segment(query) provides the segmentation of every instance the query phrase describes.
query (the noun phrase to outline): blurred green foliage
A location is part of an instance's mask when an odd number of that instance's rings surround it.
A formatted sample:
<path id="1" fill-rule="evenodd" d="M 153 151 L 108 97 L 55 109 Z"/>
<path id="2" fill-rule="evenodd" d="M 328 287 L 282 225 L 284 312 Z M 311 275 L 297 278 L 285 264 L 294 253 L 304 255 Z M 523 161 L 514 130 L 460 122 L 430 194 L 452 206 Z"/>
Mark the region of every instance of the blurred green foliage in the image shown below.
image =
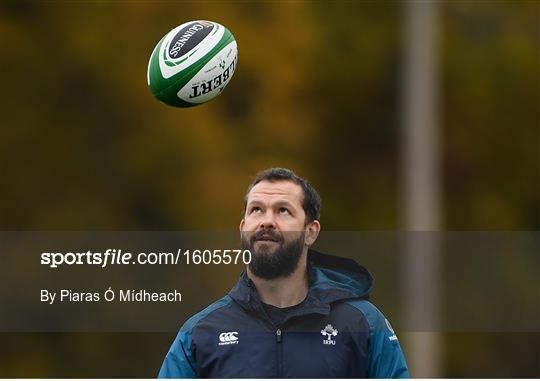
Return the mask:
<path id="1" fill-rule="evenodd" d="M 0 227 L 5 230 L 182 230 L 235 228 L 239 222 L 244 191 L 254 173 L 269 166 L 287 166 L 311 180 L 323 197 L 322 227 L 329 230 L 393 230 L 402 227 L 400 160 L 403 8 L 401 2 L 303 2 L 293 1 L 257 2 L 89 1 L 57 2 L 3 1 L 0 5 L 0 44 L 4 58 L 0 63 L 5 93 L 1 95 L 0 176 Z M 440 120 L 443 156 L 444 228 L 450 230 L 540 230 L 540 3 L 533 1 L 494 2 L 458 1 L 440 3 Z M 1 377 L 153 377 L 174 335 L 127 334 L 2 334 Z M 234 33 L 239 45 L 239 68 L 224 93 L 213 102 L 188 110 L 173 109 L 155 101 L 146 87 L 146 63 L 156 42 L 172 27 L 191 19 L 208 19 L 222 23 Z M 446 377 L 539 377 L 539 333 L 525 334 L 446 334 Z"/>

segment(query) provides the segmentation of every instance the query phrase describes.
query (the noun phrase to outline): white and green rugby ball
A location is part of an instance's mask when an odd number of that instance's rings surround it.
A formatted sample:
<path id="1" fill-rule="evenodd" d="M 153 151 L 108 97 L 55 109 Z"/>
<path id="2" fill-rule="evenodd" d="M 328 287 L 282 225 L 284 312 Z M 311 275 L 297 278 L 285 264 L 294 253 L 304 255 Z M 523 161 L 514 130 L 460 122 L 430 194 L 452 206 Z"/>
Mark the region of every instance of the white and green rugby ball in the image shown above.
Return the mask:
<path id="1" fill-rule="evenodd" d="M 237 44 L 233 35 L 228 29 L 217 23 L 209 21 L 192 21 L 183 24 L 170 31 L 158 42 L 151 55 L 148 65 L 147 80 L 153 96 L 166 104 L 177 107 L 192 107 L 208 101 L 220 94 L 231 79 L 237 64 Z"/>

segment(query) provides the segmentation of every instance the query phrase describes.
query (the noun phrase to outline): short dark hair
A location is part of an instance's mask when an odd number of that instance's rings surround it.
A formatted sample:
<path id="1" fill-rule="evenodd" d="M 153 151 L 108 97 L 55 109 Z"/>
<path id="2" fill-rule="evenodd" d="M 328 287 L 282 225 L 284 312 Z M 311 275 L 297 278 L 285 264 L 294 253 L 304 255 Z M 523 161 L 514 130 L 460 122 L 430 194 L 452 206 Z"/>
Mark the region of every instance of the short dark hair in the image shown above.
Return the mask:
<path id="1" fill-rule="evenodd" d="M 306 179 L 299 177 L 291 170 L 284 168 L 270 168 L 262 171 L 257 174 L 252 182 L 247 189 L 244 198 L 244 208 L 243 212 L 245 215 L 249 194 L 254 186 L 263 181 L 275 182 L 276 181 L 290 181 L 300 186 L 303 192 L 303 198 L 302 202 L 306 217 L 306 224 L 320 219 L 321 198 L 317 192 Z"/>

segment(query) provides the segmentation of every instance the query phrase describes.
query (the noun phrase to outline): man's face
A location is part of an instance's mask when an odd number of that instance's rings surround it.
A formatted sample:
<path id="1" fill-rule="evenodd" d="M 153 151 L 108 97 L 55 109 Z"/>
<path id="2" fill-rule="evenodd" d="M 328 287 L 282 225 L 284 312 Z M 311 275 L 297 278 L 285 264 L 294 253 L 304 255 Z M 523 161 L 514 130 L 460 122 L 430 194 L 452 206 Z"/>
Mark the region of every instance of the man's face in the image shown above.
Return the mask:
<path id="1" fill-rule="evenodd" d="M 306 224 L 306 217 L 303 207 L 303 189 L 292 181 L 262 181 L 253 187 L 248 196 L 245 214 L 240 226 L 243 247 L 250 250 L 252 254 L 252 260 L 248 267 L 254 275 L 264 279 L 271 279 L 288 276 L 296 269 L 299 260 L 306 246 L 312 244 L 316 238 L 313 234 L 314 225 L 317 234 L 320 228 L 318 221 Z"/>

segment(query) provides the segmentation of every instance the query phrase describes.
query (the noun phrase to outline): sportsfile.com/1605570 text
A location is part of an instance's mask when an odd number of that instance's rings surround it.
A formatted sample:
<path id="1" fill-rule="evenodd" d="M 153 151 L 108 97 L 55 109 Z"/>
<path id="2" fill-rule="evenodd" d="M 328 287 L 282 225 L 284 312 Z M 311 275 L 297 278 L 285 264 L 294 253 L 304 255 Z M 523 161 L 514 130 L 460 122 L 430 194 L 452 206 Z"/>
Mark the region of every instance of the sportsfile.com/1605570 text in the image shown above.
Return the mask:
<path id="1" fill-rule="evenodd" d="M 84 265 L 90 265 L 99 266 L 103 268 L 109 265 L 173 265 L 184 264 L 188 265 L 193 264 L 197 265 L 202 264 L 249 264 L 251 261 L 251 253 L 249 250 L 231 249 L 179 249 L 175 252 L 140 252 L 136 254 L 126 252 L 121 249 L 108 249 L 102 252 L 95 252 L 90 250 L 78 252 L 42 252 L 40 257 L 41 261 L 40 263 L 51 268 L 57 268 L 61 266 Z"/>

